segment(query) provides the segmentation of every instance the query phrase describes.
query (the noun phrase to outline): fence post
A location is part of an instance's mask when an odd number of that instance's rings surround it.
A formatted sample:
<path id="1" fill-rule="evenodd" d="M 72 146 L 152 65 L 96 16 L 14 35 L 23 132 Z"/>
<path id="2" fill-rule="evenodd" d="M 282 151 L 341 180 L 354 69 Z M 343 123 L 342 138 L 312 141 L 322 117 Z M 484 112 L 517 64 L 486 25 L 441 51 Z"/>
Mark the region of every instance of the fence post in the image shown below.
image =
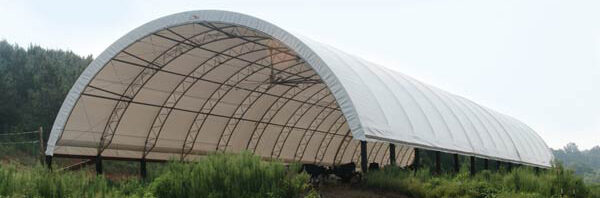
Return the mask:
<path id="1" fill-rule="evenodd" d="M 43 132 L 43 128 L 41 125 L 39 128 L 39 143 L 40 149 L 39 147 L 40 153 L 40 159 L 42 164 L 44 164 L 45 161 L 44 156 L 45 156 L 44 153 L 44 147 L 45 149 L 44 143 Z"/>

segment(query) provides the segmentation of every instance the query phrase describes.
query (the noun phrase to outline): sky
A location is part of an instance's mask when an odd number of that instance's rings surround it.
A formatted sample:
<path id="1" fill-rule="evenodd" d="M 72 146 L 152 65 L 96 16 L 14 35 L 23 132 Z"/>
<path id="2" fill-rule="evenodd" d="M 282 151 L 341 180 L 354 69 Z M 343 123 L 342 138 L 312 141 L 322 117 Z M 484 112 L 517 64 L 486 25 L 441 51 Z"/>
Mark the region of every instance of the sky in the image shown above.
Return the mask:
<path id="1" fill-rule="evenodd" d="M 113 42 L 134 28 L 159 17 L 190 10 L 215 9 L 245 13 L 270 22 L 284 29 L 333 46 L 371 61 L 391 68 L 521 120 L 538 132 L 551 148 L 561 148 L 569 142 L 575 142 L 583 150 L 600 144 L 600 21 L 600 1 L 572 0 L 512 0 L 492 1 L 470 0 L 410 0 L 388 1 L 375 0 L 361 1 L 356 0 L 338 1 L 312 0 L 290 1 L 241 0 L 237 1 L 215 0 L 124 1 L 120 0 L 86 1 L 18 1 L 0 0 L 0 38 L 24 47 L 34 44 L 47 48 L 70 50 L 81 55 L 98 55 Z"/>

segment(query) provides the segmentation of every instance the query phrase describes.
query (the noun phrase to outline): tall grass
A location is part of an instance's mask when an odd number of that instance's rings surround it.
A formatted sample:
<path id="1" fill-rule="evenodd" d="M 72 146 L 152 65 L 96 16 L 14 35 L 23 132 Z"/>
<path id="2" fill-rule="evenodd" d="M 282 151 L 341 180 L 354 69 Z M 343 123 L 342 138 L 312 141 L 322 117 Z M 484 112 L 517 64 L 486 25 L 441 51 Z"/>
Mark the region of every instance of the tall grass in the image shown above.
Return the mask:
<path id="1" fill-rule="evenodd" d="M 149 179 L 143 181 L 138 178 L 121 178 L 117 180 L 111 180 L 101 176 L 96 176 L 93 171 L 81 171 L 51 172 L 41 166 L 30 167 L 14 163 L 4 164 L 0 163 L 0 197 L 303 197 L 320 197 L 308 184 L 308 175 L 298 173 L 299 165 L 286 166 L 278 162 L 266 162 L 248 152 L 241 154 L 216 154 L 207 156 L 200 160 L 192 162 L 172 162 L 158 166 L 151 166 Z M 399 192 L 411 197 L 486 197 L 490 198 L 513 197 L 535 198 L 540 197 L 600 197 L 600 184 L 585 184 L 582 179 L 559 165 L 537 174 L 530 168 L 523 167 L 515 168 L 511 171 L 482 171 L 472 177 L 465 165 L 459 173 L 434 176 L 425 168 L 415 173 L 404 169 L 387 167 L 381 170 L 369 172 L 366 176 L 363 187 L 371 189 Z"/>
<path id="2" fill-rule="evenodd" d="M 383 169 L 379 171 L 373 171 L 366 175 L 365 184 L 366 188 L 396 191 L 414 197 L 530 197 L 534 198 L 561 197 L 571 197 L 575 198 L 594 197 L 600 197 L 599 189 L 595 186 L 585 184 L 581 177 L 577 176 L 570 170 L 565 169 L 559 165 L 548 170 L 543 171 L 538 174 L 531 168 L 523 167 L 516 168 L 509 172 L 506 171 L 494 172 L 487 170 L 482 171 L 472 177 L 464 166 L 458 174 L 445 174 L 437 176 L 432 176 L 427 169 L 418 170 L 416 174 L 411 171 L 392 167 Z"/>
<path id="3" fill-rule="evenodd" d="M 294 166 L 288 170 L 282 163 L 272 163 L 261 161 L 260 158 L 249 153 L 244 153 L 236 155 L 225 154 L 221 155 L 211 155 L 199 161 L 190 164 L 180 163 L 173 163 L 169 165 L 166 172 L 153 181 L 151 187 L 151 191 L 159 197 L 298 197 L 309 188 L 308 183 L 308 175 L 304 174 L 298 174 L 299 166 Z"/>
<path id="4" fill-rule="evenodd" d="M 137 178 L 121 179 L 117 181 L 112 181 L 89 171 L 77 171 L 51 172 L 41 166 L 31 167 L 25 167 L 15 164 L 0 164 L 0 197 L 123 197 L 299 197 L 305 194 L 310 190 L 308 175 L 298 173 L 299 165 L 287 167 L 278 162 L 264 162 L 258 157 L 248 153 L 241 154 L 215 154 L 198 161 L 185 163 L 177 162 L 171 162 L 162 168 L 151 171 L 151 177 L 145 181 L 141 181 Z"/>
<path id="5" fill-rule="evenodd" d="M 88 173 L 84 172 L 73 172 L 53 173 L 40 166 L 33 168 L 25 168 L 12 164 L 4 165 L 0 165 L 0 196 L 19 197 L 94 197 L 117 196 L 118 192 L 114 191 L 108 180 L 101 177 L 92 176 Z"/>

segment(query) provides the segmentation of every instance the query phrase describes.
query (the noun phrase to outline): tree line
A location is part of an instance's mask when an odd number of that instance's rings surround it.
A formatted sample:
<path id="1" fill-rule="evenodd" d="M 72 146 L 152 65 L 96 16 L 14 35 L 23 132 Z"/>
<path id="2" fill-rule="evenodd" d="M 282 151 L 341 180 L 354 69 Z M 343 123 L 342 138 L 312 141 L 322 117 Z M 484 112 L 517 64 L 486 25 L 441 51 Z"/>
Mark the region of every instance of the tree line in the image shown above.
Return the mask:
<path id="1" fill-rule="evenodd" d="M 31 45 L 26 48 L 8 43 L 5 39 L 0 42 L 0 133 L 35 130 L 42 125 L 47 133 L 52 126 L 55 117 L 66 95 L 80 74 L 93 59 L 91 55 L 87 56 L 80 56 L 70 51 L 46 49 L 36 45 Z"/>
<path id="2" fill-rule="evenodd" d="M 574 170 L 576 174 L 583 175 L 586 182 L 591 182 L 600 183 L 600 146 L 596 146 L 590 149 L 586 150 L 580 150 L 575 143 L 570 143 L 560 149 L 553 150 L 554 157 L 557 161 Z"/>

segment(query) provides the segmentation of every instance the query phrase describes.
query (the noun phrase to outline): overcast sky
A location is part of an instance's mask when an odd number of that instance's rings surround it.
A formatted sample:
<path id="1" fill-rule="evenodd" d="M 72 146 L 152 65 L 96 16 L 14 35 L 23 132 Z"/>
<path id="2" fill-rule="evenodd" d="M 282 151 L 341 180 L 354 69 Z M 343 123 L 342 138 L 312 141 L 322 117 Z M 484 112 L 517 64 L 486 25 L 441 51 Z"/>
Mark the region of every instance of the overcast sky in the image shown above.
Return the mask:
<path id="1" fill-rule="evenodd" d="M 497 1 L 465 0 L 343 1 L 304 0 L 298 1 L 227 1 L 223 0 L 165 1 L 140 1 L 104 0 L 93 3 L 86 1 L 16 1 L 0 0 L 0 38 L 25 47 L 32 43 L 48 48 L 70 50 L 82 55 L 97 55 L 112 43 L 131 30 L 153 19 L 178 12 L 202 9 L 219 9 L 245 13 L 273 23 L 284 29 L 331 45 L 379 64 L 387 66 L 453 93 L 461 95 L 483 105 L 520 119 L 536 130 L 551 147 L 560 148 L 569 142 L 575 142 L 582 148 L 589 148 L 600 143 L 600 1 L 507 0 Z"/>

